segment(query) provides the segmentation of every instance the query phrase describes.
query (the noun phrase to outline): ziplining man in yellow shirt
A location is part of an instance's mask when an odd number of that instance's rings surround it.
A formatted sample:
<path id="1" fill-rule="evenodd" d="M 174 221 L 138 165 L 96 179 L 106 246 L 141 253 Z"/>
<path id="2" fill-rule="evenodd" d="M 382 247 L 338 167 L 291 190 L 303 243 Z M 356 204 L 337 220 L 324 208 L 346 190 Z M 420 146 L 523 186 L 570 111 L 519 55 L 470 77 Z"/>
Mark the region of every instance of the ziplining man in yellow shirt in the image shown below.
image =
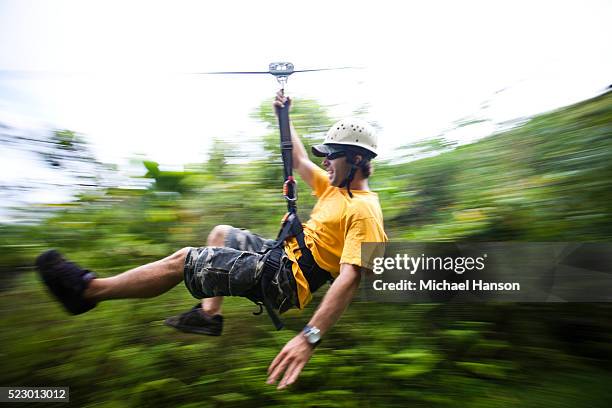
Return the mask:
<path id="1" fill-rule="evenodd" d="M 93 308 L 101 301 L 113 299 L 154 297 L 168 291 L 183 280 L 191 295 L 204 300 L 191 310 L 166 320 L 166 324 L 186 332 L 213 335 L 221 335 L 223 322 L 221 307 L 223 296 L 244 296 L 258 303 L 265 302 L 282 313 L 292 307 L 303 308 L 309 303 L 315 290 L 327 281 L 333 281 L 317 310 L 304 329 L 285 345 L 268 369 L 268 383 L 273 384 L 283 375 L 278 386 L 283 388 L 293 383 L 311 356 L 315 347 L 336 322 L 349 304 L 360 281 L 361 268 L 371 268 L 368 259 L 362 259 L 361 242 L 387 242 L 378 195 L 368 189 L 368 178 L 371 172 L 370 160 L 376 156 L 377 140 L 373 129 L 365 122 L 355 119 L 338 121 L 330 128 L 323 144 L 311 148 L 316 156 L 323 157 L 324 171 L 311 161 L 293 126 L 291 130 L 293 167 L 318 198 L 309 220 L 303 224 L 303 235 L 290 237 L 279 243 L 261 237 L 246 230 L 220 225 L 211 230 L 206 247 L 184 248 L 163 259 L 108 278 L 96 278 L 95 274 L 65 259 L 55 250 L 47 251 L 38 257 L 36 264 L 45 284 L 71 314 L 81 314 Z M 291 100 L 279 92 L 274 102 L 275 109 L 291 104 Z"/>

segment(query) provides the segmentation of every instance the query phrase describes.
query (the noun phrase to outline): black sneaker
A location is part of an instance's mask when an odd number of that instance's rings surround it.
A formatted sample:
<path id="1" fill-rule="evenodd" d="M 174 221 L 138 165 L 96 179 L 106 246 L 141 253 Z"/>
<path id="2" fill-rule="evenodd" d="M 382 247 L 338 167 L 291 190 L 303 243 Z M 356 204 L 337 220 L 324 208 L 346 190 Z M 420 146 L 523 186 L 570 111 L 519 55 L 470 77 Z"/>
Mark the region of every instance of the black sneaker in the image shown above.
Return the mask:
<path id="1" fill-rule="evenodd" d="M 49 250 L 40 255 L 36 260 L 36 266 L 43 281 L 52 293 L 63 305 L 70 313 L 76 315 L 84 313 L 95 307 L 96 303 L 83 298 L 83 293 L 88 286 L 92 279 L 96 277 L 94 273 L 88 270 L 84 270 L 75 264 L 63 258 L 61 254 L 55 250 Z"/>
<path id="2" fill-rule="evenodd" d="M 205 313 L 201 308 L 201 304 L 198 304 L 190 310 L 179 315 L 167 318 L 164 323 L 183 332 L 216 336 L 221 335 L 223 326 L 223 317 L 217 314 L 212 316 Z"/>

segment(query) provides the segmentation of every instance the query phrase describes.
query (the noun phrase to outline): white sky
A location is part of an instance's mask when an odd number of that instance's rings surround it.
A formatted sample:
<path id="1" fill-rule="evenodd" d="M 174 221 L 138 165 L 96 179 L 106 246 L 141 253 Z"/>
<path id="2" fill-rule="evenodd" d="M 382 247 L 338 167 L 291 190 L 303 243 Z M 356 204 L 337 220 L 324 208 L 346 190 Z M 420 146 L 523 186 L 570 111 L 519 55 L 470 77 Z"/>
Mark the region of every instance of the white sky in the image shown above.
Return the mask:
<path id="1" fill-rule="evenodd" d="M 594 96 L 612 82 L 612 46 L 612 1 L 437 1 L 403 2 L 394 1 L 222 2 L 188 1 L 0 1 L 0 70 L 45 71 L 82 74 L 18 78 L 0 74 L 0 113 L 2 118 L 28 118 L 29 126 L 67 128 L 87 135 L 101 161 L 120 163 L 139 152 L 168 166 L 203 160 L 212 137 L 245 142 L 263 135 L 263 127 L 248 116 L 262 100 L 272 98 L 277 87 L 272 76 L 233 77 L 180 75 L 180 73 L 223 70 L 266 70 L 270 61 L 291 61 L 299 69 L 340 66 L 361 66 L 367 69 L 293 75 L 288 82 L 290 95 L 313 98 L 333 107 L 332 113 L 341 118 L 366 103 L 370 108 L 367 118 L 381 125 L 382 157 L 390 156 L 399 145 L 434 136 L 451 128 L 455 120 L 471 115 L 501 121 L 541 112 Z M 449 135 L 465 142 L 490 133 L 495 127 L 487 124 L 455 132 Z M 0 162 L 0 174 L 14 168 L 16 160 Z M 488 110 L 479 109 L 486 99 L 492 101 Z"/>

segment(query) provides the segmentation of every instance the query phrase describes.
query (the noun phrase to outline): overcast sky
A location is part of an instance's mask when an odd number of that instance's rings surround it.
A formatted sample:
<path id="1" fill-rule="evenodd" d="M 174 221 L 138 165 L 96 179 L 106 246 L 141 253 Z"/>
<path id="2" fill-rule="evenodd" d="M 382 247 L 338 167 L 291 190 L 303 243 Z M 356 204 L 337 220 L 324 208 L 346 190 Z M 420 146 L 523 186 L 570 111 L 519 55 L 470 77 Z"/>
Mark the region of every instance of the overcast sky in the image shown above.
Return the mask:
<path id="1" fill-rule="evenodd" d="M 390 156 L 397 146 L 437 135 L 451 128 L 454 121 L 469 116 L 492 119 L 493 123 L 545 111 L 596 95 L 612 82 L 612 1 L 427 1 L 415 2 L 379 1 L 238 2 L 170 1 L 0 1 L 0 75 L 0 119 L 26 127 L 67 128 L 87 135 L 101 161 L 121 163 L 138 152 L 170 166 L 203 160 L 213 136 L 244 142 L 262 136 L 264 128 L 248 116 L 262 100 L 272 98 L 277 87 L 272 76 L 232 77 L 181 75 L 190 72 L 225 70 L 265 70 L 271 61 L 292 61 L 297 69 L 356 65 L 365 69 L 293 75 L 288 83 L 291 96 L 313 98 L 332 107 L 331 113 L 339 118 L 366 104 L 369 108 L 368 119 L 379 123 L 383 156 Z M 496 128 L 491 122 L 447 135 L 465 141 L 488 134 Z M 9 71 L 54 72 L 50 75 L 19 75 Z M 12 170 L 20 159 L 16 156 L 10 164 Z M 488 101 L 491 105 L 483 111 L 482 103 Z"/>

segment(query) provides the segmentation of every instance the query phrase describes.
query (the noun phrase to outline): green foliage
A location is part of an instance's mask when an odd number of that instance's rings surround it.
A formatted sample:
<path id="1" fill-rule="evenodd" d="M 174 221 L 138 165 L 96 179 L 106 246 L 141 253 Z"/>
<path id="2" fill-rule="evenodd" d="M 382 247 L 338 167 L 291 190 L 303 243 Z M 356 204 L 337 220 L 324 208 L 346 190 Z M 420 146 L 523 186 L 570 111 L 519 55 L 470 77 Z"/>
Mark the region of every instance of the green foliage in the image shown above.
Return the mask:
<path id="1" fill-rule="evenodd" d="M 253 305 L 242 299 L 227 299 L 223 309 L 227 320 L 223 337 L 215 338 L 181 334 L 161 325 L 164 318 L 183 311 L 195 303 L 181 285 L 157 299 L 108 302 L 82 316 L 68 318 L 41 285 L 30 264 L 38 253 L 53 246 L 105 277 L 166 256 L 181 247 L 205 244 L 208 232 L 218 223 L 239 226 L 273 238 L 285 209 L 280 193 L 280 168 L 275 120 L 268 101 L 254 115 L 271 126 L 264 143 L 266 160 L 234 163 L 231 145 L 216 141 L 208 163 L 192 165 L 185 171 L 163 171 L 156 162 L 143 162 L 152 183 L 147 189 L 102 188 L 71 203 L 45 208 L 47 216 L 36 225 L 0 224 L 0 352 L 4 362 L 0 376 L 2 385 L 69 385 L 74 406 L 170 406 L 174 407 L 239 406 L 397 406 L 438 407 L 462 405 L 474 407 L 607 406 L 612 365 L 610 305 L 503 304 L 448 305 L 442 304 L 378 304 L 356 301 L 321 345 L 290 392 L 280 392 L 265 384 L 267 366 L 286 342 L 300 329 L 313 311 L 287 313 L 285 322 L 289 329 L 276 333 L 265 316 L 252 317 Z M 612 93 L 534 118 L 519 127 L 456 149 L 441 140 L 412 146 L 428 156 L 405 164 L 378 161 L 370 184 L 380 195 L 389 236 L 417 240 L 535 240 L 608 241 L 612 238 L 612 127 Z M 296 101 L 292 115 L 298 131 L 309 145 L 320 140 L 331 119 L 315 101 Z M 56 133 L 56 151 L 72 151 L 82 142 L 68 131 Z M 314 202 L 303 186 L 300 198 L 303 219 Z"/>
<path id="2" fill-rule="evenodd" d="M 391 167 L 400 186 L 400 198 L 383 201 L 385 213 L 392 216 L 390 224 L 393 235 L 414 240 L 532 240 L 583 241 L 606 240 L 612 235 L 612 141 L 610 137 L 612 118 L 612 93 L 607 93 L 591 100 L 553 112 L 535 117 L 519 127 L 439 155 Z"/>

